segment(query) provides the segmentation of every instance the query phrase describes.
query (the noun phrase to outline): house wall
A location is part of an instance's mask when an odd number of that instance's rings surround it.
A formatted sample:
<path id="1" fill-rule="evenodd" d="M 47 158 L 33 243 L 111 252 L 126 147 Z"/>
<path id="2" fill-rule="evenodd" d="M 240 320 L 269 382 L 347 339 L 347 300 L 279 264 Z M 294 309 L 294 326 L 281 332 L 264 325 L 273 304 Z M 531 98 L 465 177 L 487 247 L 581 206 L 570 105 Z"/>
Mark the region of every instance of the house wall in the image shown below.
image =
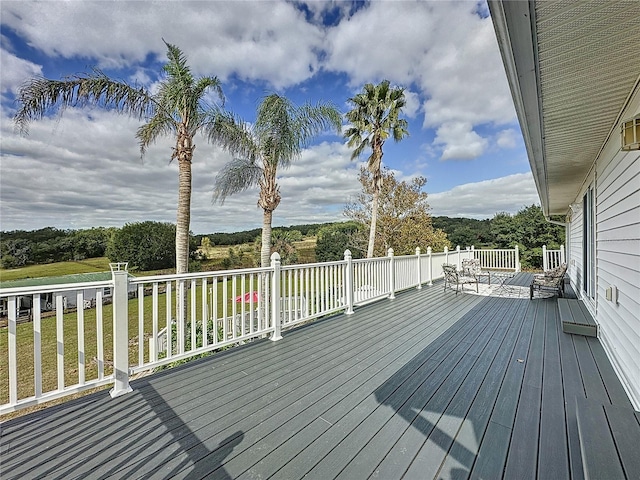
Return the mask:
<path id="1" fill-rule="evenodd" d="M 620 136 L 617 124 L 595 165 L 590 178 L 585 179 L 584 187 L 574 202 L 582 206 L 582 199 L 589 184 L 595 184 L 596 232 L 596 297 L 593 303 L 586 298 L 582 289 L 584 271 L 583 258 L 583 224 L 585 211 L 574 213 L 569 224 L 571 243 L 569 264 L 571 269 L 570 276 L 574 289 L 594 313 L 600 328 L 600 339 L 636 409 L 640 409 L 640 151 L 624 152 L 620 150 Z M 622 116 L 625 120 L 640 113 L 640 88 L 637 88 Z M 607 289 L 612 286 L 618 289 L 618 302 L 607 300 L 606 295 Z"/>

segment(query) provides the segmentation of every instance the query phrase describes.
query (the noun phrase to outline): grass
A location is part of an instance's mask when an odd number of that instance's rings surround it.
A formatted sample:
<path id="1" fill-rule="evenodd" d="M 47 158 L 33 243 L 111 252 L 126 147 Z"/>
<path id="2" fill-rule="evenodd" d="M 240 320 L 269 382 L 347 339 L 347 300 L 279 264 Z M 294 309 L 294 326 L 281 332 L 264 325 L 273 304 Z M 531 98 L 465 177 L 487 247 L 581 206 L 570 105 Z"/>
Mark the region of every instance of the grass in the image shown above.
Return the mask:
<path id="1" fill-rule="evenodd" d="M 0 281 L 8 281 L 32 278 L 51 277 L 73 274 L 110 271 L 109 260 L 105 257 L 94 258 L 78 261 L 70 261 L 28 266 L 14 269 L 0 269 Z"/>

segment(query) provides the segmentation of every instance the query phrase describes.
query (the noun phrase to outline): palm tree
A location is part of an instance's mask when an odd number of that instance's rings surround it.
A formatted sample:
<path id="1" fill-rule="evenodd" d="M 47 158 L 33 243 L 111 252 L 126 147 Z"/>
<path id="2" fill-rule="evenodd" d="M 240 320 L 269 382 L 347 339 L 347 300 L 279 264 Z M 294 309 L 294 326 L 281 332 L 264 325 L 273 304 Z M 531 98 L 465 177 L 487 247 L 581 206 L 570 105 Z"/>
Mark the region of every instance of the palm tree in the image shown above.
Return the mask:
<path id="1" fill-rule="evenodd" d="M 261 245 L 261 266 L 268 266 L 270 261 L 272 217 L 281 200 L 277 177 L 278 168 L 287 168 L 296 159 L 312 137 L 333 126 L 339 134 L 342 123 L 342 118 L 336 107 L 329 103 L 320 103 L 314 106 L 308 104 L 298 107 L 286 98 L 277 94 L 272 94 L 265 97 L 258 107 L 255 124 L 250 125 L 229 114 L 220 115 L 215 128 L 211 129 L 209 139 L 218 142 L 234 156 L 233 160 L 226 164 L 216 177 L 214 188 L 214 202 L 218 201 L 223 202 L 229 196 L 257 185 L 260 189 L 258 205 L 263 211 L 263 223 Z"/>
<path id="2" fill-rule="evenodd" d="M 348 147 L 355 148 L 351 156 L 352 160 L 357 159 L 366 148 L 371 148 L 371 154 L 367 161 L 367 168 L 372 174 L 373 189 L 371 221 L 367 254 L 367 258 L 373 257 L 379 197 L 383 181 L 383 177 L 381 169 L 383 153 L 382 147 L 390 135 L 397 142 L 409 134 L 407 130 L 407 121 L 398 117 L 406 103 L 403 88 L 391 88 L 388 80 L 384 80 L 379 85 L 365 84 L 362 92 L 348 100 L 354 107 L 351 111 L 347 112 L 346 117 L 351 124 L 345 131 L 345 137 L 349 139 Z"/>
<path id="3" fill-rule="evenodd" d="M 20 131 L 26 134 L 30 122 L 44 117 L 56 111 L 62 112 L 68 107 L 78 107 L 93 105 L 113 110 L 146 121 L 136 132 L 142 154 L 160 136 L 169 135 L 176 136 L 171 161 L 177 160 L 179 182 L 176 233 L 176 273 L 188 272 L 191 187 L 192 180 L 191 167 L 195 147 L 194 136 L 199 130 L 207 136 L 215 125 L 215 110 L 204 102 L 205 95 L 210 89 L 223 101 L 223 96 L 219 80 L 215 77 L 193 78 L 182 51 L 177 47 L 166 42 L 168 62 L 162 67 L 166 77 L 161 81 L 157 92 L 153 94 L 144 88 L 132 86 L 124 82 L 114 80 L 98 70 L 57 81 L 39 77 L 28 80 L 20 89 L 18 99 L 20 106 L 13 120 Z"/>

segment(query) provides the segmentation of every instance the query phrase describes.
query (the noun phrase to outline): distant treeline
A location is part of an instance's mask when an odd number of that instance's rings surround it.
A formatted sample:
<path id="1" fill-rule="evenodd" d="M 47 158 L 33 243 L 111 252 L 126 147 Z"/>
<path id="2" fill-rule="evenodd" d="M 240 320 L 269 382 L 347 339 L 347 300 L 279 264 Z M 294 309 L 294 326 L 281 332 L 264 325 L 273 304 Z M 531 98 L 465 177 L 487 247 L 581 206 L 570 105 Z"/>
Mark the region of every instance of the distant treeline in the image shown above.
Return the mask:
<path id="1" fill-rule="evenodd" d="M 14 268 L 29 265 L 79 260 L 106 256 L 108 247 L 115 234 L 123 229 L 113 227 L 107 228 L 101 227 L 81 230 L 59 229 L 52 227 L 48 227 L 31 231 L 20 230 L 0 232 L 0 268 Z M 261 234 L 261 228 L 233 233 L 215 233 L 204 235 L 193 235 L 190 242 L 200 246 L 203 237 L 208 237 L 211 245 L 239 245 L 254 242 Z M 283 231 L 296 230 L 301 232 L 303 236 L 313 235 L 322 227 L 330 224 L 306 224 L 286 227 L 276 227 Z M 136 225 L 144 225 L 148 222 L 144 222 Z"/>
<path id="2" fill-rule="evenodd" d="M 105 228 L 101 227 L 83 230 L 63 230 L 50 227 L 32 231 L 19 230 L 6 232 L 0 232 L 0 267 L 5 268 L 12 268 L 34 264 L 40 264 L 100 257 L 104 256 L 109 240 L 117 228 Z"/>
<path id="3" fill-rule="evenodd" d="M 254 242 L 257 238 L 261 236 L 262 228 L 232 233 L 213 233 L 209 234 L 195 235 L 196 244 L 201 244 L 202 238 L 208 237 L 211 245 L 222 245 L 226 246 L 237 245 Z M 285 231 L 296 230 L 302 233 L 303 236 L 315 235 L 319 229 L 325 226 L 333 224 L 334 222 L 319 224 L 307 224 L 284 227 L 279 226 L 274 228 L 281 231 Z"/>
<path id="4" fill-rule="evenodd" d="M 452 248 L 458 245 L 464 247 L 473 245 L 477 247 L 502 248 L 512 247 L 517 243 L 521 248 L 521 259 L 524 266 L 536 268 L 542 265 L 541 247 L 557 248 L 564 241 L 564 228 L 546 221 L 539 206 L 533 205 L 522 209 L 516 214 L 498 213 L 491 219 L 481 220 L 440 216 L 432 217 L 433 227 L 445 231 Z M 107 248 L 110 244 L 113 251 L 115 234 L 123 230 L 114 227 L 106 228 L 101 227 L 83 230 L 62 230 L 50 227 L 39 230 L 0 232 L 0 267 L 5 268 L 13 268 L 21 266 L 108 256 Z M 261 228 L 232 233 L 216 233 L 192 236 L 191 241 L 192 245 L 201 245 L 203 237 L 208 237 L 211 245 L 228 246 L 252 243 L 261 235 Z M 299 231 L 304 236 L 316 235 L 321 228 L 344 222 L 332 222 L 320 224 L 307 224 L 276 228 L 282 231 Z M 344 251 L 346 244 L 333 246 Z"/>
<path id="5" fill-rule="evenodd" d="M 433 228 L 442 230 L 446 233 L 449 240 L 454 247 L 458 245 L 464 247 L 473 245 L 478 247 L 493 244 L 494 237 L 491 232 L 491 219 L 479 220 L 475 219 L 440 216 L 432 216 Z"/>

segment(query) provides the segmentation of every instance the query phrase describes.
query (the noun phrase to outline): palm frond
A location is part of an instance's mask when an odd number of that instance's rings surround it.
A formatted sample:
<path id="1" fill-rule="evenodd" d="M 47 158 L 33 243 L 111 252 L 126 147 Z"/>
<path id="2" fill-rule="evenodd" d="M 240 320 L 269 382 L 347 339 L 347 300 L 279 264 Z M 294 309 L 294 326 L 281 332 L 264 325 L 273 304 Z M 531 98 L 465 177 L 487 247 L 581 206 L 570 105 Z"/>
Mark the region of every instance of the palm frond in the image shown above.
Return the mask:
<path id="1" fill-rule="evenodd" d="M 224 95 L 222 90 L 221 83 L 217 77 L 202 77 L 197 80 L 195 85 L 193 89 L 193 96 L 199 99 L 202 99 L 207 91 L 207 90 L 211 89 L 218 98 L 223 106 L 224 105 L 225 99 Z"/>
<path id="2" fill-rule="evenodd" d="M 114 81 L 98 70 L 93 70 L 92 73 L 79 75 L 60 80 L 50 80 L 43 77 L 35 77 L 27 81 L 20 87 L 17 100 L 20 106 L 14 118 L 15 125 L 21 133 L 26 134 L 31 121 L 40 119 L 57 111 L 61 114 L 68 107 L 82 107 L 88 105 L 97 105 L 139 118 L 143 118 L 152 115 L 156 106 L 154 99 L 144 88 L 136 88 L 124 82 Z"/>
<path id="3" fill-rule="evenodd" d="M 245 158 L 236 158 L 225 165 L 216 177 L 214 185 L 213 203 L 219 202 L 222 204 L 226 198 L 232 195 L 246 190 L 258 184 L 263 175 L 263 170 L 257 163 Z"/>
<path id="4" fill-rule="evenodd" d="M 165 115 L 163 111 L 158 111 L 155 115 L 144 124 L 137 129 L 136 136 L 139 141 L 141 154 L 143 157 L 146 152 L 147 147 L 155 142 L 160 137 L 165 135 L 174 134 L 177 132 L 177 125 L 173 118 Z"/>
<path id="5" fill-rule="evenodd" d="M 253 131 L 250 126 L 241 119 L 235 116 L 231 113 L 218 110 L 207 111 L 203 124 L 202 130 L 208 141 L 212 143 L 216 143 L 231 153 L 233 156 L 246 158 L 255 163 L 260 156 L 260 150 Z"/>

